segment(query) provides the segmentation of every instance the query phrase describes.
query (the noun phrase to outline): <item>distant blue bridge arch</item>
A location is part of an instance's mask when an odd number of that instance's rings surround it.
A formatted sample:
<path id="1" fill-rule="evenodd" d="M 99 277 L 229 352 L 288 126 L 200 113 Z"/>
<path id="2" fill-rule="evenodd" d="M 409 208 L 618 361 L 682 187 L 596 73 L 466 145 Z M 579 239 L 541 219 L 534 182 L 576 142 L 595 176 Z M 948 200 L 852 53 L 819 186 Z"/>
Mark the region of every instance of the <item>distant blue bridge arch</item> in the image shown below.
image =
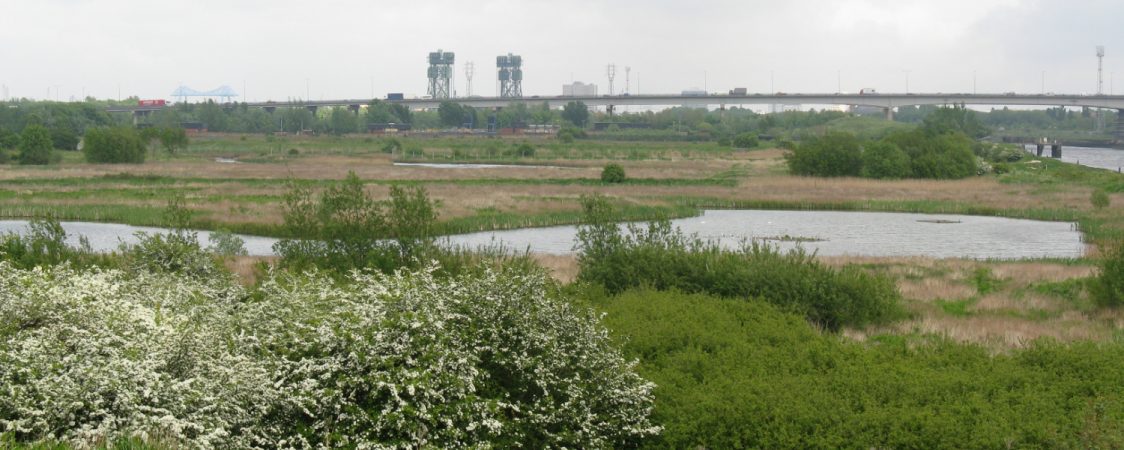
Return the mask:
<path id="1" fill-rule="evenodd" d="M 220 87 L 209 91 L 199 91 L 186 86 L 180 86 L 171 94 L 174 98 L 178 98 L 185 102 L 187 97 L 215 97 L 223 99 L 228 103 L 235 97 L 240 96 L 234 89 L 226 85 Z"/>

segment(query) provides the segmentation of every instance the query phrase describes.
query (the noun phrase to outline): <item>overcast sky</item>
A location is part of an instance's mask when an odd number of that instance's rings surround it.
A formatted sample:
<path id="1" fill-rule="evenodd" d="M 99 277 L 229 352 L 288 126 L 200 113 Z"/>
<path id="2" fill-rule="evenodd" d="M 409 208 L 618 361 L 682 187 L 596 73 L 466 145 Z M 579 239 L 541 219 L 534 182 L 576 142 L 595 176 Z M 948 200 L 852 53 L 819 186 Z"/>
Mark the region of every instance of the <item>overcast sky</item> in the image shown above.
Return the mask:
<path id="1" fill-rule="evenodd" d="M 1124 2 L 1105 0 L 667 0 L 380 1 L 362 0 L 6 0 L 0 3 L 0 81 L 11 97 L 81 97 L 82 93 L 107 98 L 135 95 L 145 98 L 167 98 L 180 83 L 204 91 L 228 84 L 251 101 L 305 96 L 306 86 L 314 99 L 382 97 L 388 92 L 425 95 L 426 54 L 439 48 L 456 53 L 456 92 L 465 95 L 464 62 L 475 61 L 474 95 L 496 95 L 494 57 L 511 52 L 524 56 L 524 95 L 559 95 L 562 84 L 575 80 L 595 83 L 607 94 L 606 64 L 617 64 L 616 92 L 625 89 L 625 66 L 631 67 L 631 93 L 664 93 L 704 87 L 715 92 L 744 86 L 752 92 L 837 92 L 872 88 L 887 92 L 910 92 L 972 92 L 974 73 L 978 92 L 1041 92 L 1044 70 L 1046 92 L 1089 93 L 1096 92 L 1096 45 L 1106 45 L 1104 92 L 1108 93 L 1116 71 L 1124 84 L 1124 33 L 1116 22 L 1124 15 Z"/>

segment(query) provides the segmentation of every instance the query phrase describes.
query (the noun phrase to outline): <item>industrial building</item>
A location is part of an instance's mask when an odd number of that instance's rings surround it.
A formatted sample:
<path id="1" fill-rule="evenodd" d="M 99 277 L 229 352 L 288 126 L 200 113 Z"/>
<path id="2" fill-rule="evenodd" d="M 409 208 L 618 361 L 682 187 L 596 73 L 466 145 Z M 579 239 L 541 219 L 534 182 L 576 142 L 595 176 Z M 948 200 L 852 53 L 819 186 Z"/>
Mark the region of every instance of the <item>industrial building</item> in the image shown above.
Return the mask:
<path id="1" fill-rule="evenodd" d="M 563 96 L 572 97 L 597 97 L 597 85 L 593 84 L 587 84 L 579 81 L 563 85 Z"/>

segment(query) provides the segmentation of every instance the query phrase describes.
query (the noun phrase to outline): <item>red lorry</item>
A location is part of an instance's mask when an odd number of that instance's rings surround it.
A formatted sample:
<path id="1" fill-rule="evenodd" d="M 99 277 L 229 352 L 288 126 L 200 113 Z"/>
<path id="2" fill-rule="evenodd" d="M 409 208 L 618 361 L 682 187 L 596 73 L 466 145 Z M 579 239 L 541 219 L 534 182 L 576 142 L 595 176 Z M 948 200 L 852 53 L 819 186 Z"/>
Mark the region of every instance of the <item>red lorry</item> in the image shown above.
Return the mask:
<path id="1" fill-rule="evenodd" d="M 143 107 L 162 107 L 167 105 L 166 100 L 160 99 L 153 100 L 138 100 L 138 106 Z"/>

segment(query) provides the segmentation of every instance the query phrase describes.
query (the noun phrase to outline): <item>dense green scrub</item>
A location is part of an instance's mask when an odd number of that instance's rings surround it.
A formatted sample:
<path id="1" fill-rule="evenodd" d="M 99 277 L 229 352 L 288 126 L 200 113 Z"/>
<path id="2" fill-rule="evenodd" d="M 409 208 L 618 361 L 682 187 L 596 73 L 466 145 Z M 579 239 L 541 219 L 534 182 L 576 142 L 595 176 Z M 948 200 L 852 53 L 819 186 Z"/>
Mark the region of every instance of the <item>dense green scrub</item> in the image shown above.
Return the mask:
<path id="1" fill-rule="evenodd" d="M 1044 341 L 1011 354 L 992 356 L 983 348 L 934 338 L 885 336 L 859 343 L 814 329 L 800 316 L 781 312 L 762 300 L 733 300 L 700 295 L 640 290 L 594 300 L 604 310 L 606 323 L 625 346 L 626 355 L 640 360 L 639 373 L 657 385 L 654 419 L 665 427 L 664 433 L 646 443 L 655 448 L 1115 448 L 1124 444 L 1124 364 L 1124 345 L 1088 343 L 1062 345 Z"/>
<path id="2" fill-rule="evenodd" d="M 584 198 L 585 224 L 578 229 L 578 280 L 604 286 L 609 292 L 616 293 L 635 287 L 646 287 L 707 293 L 724 297 L 742 298 L 761 297 L 780 307 L 803 315 L 813 322 L 832 330 L 847 326 L 859 327 L 892 321 L 902 316 L 899 293 L 892 279 L 853 268 L 838 270 L 822 265 L 811 256 L 802 252 L 783 253 L 769 246 L 750 242 L 738 250 L 726 250 L 716 244 L 685 235 L 664 220 L 651 223 L 646 227 L 631 225 L 624 230 L 614 221 L 612 209 L 603 197 Z"/>

